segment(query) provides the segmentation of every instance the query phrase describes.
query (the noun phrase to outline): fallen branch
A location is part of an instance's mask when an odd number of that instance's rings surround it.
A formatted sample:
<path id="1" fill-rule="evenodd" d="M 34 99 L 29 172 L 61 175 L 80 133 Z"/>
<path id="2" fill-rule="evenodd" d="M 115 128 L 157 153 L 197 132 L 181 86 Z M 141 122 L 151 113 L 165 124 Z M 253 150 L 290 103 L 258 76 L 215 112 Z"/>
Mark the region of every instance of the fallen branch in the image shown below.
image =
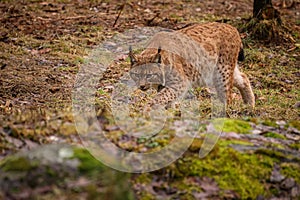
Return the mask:
<path id="1" fill-rule="evenodd" d="M 89 19 L 93 17 L 94 15 L 87 16 L 79 15 L 81 16 L 76 16 L 63 18 L 59 18 L 55 19 L 49 18 L 37 17 L 37 19 L 44 21 L 54 21 L 69 20 L 74 20 L 84 18 Z"/>
<path id="2" fill-rule="evenodd" d="M 122 4 L 121 6 L 118 14 L 117 17 L 114 22 L 113 26 L 114 28 L 116 24 L 123 10 L 124 10 L 125 4 Z"/>

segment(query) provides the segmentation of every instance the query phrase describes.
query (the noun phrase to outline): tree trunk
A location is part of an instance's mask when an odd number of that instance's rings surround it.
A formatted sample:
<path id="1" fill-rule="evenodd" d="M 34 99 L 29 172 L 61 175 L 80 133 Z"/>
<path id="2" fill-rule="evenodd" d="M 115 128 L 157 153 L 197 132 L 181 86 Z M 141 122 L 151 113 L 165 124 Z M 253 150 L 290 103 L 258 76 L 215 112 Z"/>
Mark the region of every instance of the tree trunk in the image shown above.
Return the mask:
<path id="1" fill-rule="evenodd" d="M 251 37 L 268 43 L 272 42 L 277 43 L 285 42 L 286 43 L 295 43 L 295 41 L 291 35 L 289 30 L 283 23 L 280 16 L 280 12 L 272 6 L 272 0 L 253 0 L 253 14 L 252 18 L 246 25 L 244 31 L 248 31 L 251 35 Z"/>
<path id="2" fill-rule="evenodd" d="M 253 9 L 253 17 L 258 18 L 259 18 L 259 14 L 260 16 L 263 9 L 264 10 L 265 7 L 269 6 L 273 7 L 272 5 L 272 1 L 270 0 L 254 0 Z"/>
<path id="3" fill-rule="evenodd" d="M 273 19 L 277 19 L 279 23 L 280 21 L 281 23 L 280 17 L 280 13 L 274 8 L 272 4 L 272 0 L 254 0 L 253 9 L 253 17 L 258 19 L 259 20 L 264 20 L 264 19 L 268 20 Z"/>

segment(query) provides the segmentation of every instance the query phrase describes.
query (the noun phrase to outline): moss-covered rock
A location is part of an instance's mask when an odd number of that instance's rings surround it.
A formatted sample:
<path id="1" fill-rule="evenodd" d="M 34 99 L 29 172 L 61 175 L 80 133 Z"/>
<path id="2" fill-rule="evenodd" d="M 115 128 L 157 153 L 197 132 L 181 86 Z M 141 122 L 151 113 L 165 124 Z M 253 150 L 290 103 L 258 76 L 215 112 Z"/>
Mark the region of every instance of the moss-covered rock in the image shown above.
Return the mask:
<path id="1" fill-rule="evenodd" d="M 219 145 L 210 155 L 203 159 L 200 159 L 195 156 L 195 157 L 186 158 L 184 161 L 184 168 L 183 165 L 179 165 L 180 170 L 184 170 L 184 174 L 191 176 L 208 176 L 214 178 L 219 185 L 221 189 L 229 190 L 233 190 L 237 192 L 242 198 L 255 198 L 259 195 L 268 195 L 268 192 L 265 191 L 264 183 L 269 177 L 272 170 L 273 163 L 272 159 L 266 156 L 258 156 L 254 154 L 243 154 L 236 151 L 230 148 L 224 148 Z"/>
<path id="2" fill-rule="evenodd" d="M 166 194 L 171 189 L 178 191 L 173 194 L 167 194 L 170 198 L 187 199 L 199 199 L 199 197 L 213 198 L 240 199 L 255 199 L 259 197 L 271 198 L 273 195 L 279 198 L 284 197 L 297 198 L 289 194 L 292 190 L 283 190 L 280 188 L 284 179 L 291 178 L 299 184 L 300 170 L 298 161 L 290 155 L 274 150 L 263 147 L 258 148 L 255 144 L 246 141 L 238 140 L 219 140 L 217 144 L 211 153 L 203 159 L 199 159 L 198 155 L 194 151 L 198 151 L 201 145 L 201 140 L 197 139 L 183 158 L 178 160 L 167 168 L 154 173 L 145 174 L 138 176 L 135 180 L 135 185 L 144 185 L 144 187 L 149 189 L 150 185 L 159 186 Z M 270 182 L 271 177 L 275 166 L 279 166 L 283 179 L 275 183 Z M 253 147 L 254 150 L 238 151 L 230 147 L 234 145 L 243 145 L 249 147 Z M 171 177 L 167 181 L 170 188 L 166 188 L 162 187 L 162 182 L 157 176 L 158 172 L 160 177 Z M 159 195 L 152 190 L 139 194 L 140 198 Z M 295 185 L 294 190 L 299 186 Z"/>
<path id="3" fill-rule="evenodd" d="M 224 132 L 233 132 L 246 134 L 250 133 L 250 132 L 252 129 L 251 125 L 247 122 L 242 120 L 234 119 L 229 119 L 225 118 L 227 119 L 217 119 L 214 121 L 215 127 L 218 130 Z"/>
<path id="4" fill-rule="evenodd" d="M 273 132 L 268 132 L 263 135 L 266 137 L 268 137 L 280 139 L 285 139 L 287 138 L 283 135 Z"/>
<path id="5" fill-rule="evenodd" d="M 89 199 L 133 199 L 133 193 L 131 192 L 129 175 L 124 173 L 118 172 L 107 167 L 102 164 L 91 155 L 87 150 L 66 145 L 47 145 L 40 148 L 30 151 L 10 156 L 0 162 L 0 197 L 7 198 L 19 199 L 21 195 L 25 195 L 24 199 L 40 199 L 43 195 L 43 199 L 68 198 L 76 199 L 80 198 Z M 46 194 L 47 198 L 44 198 Z"/>
<path id="6" fill-rule="evenodd" d="M 289 125 L 299 130 L 300 130 L 300 122 L 297 120 L 291 120 L 289 123 Z"/>

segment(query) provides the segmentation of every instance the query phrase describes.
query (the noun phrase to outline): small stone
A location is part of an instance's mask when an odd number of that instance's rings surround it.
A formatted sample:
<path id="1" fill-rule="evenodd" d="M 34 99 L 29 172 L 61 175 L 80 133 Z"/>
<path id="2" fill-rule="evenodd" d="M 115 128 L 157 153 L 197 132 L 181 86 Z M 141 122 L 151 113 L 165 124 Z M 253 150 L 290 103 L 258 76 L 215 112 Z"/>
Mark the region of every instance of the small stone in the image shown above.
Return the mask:
<path id="1" fill-rule="evenodd" d="M 291 191 L 291 196 L 294 197 L 299 197 L 300 195 L 300 186 L 298 185 L 294 187 L 293 187 Z"/>
<path id="2" fill-rule="evenodd" d="M 252 132 L 252 134 L 258 135 L 262 133 L 262 131 L 257 129 L 254 129 Z"/>
<path id="3" fill-rule="evenodd" d="M 258 195 L 256 199 L 257 200 L 264 200 L 265 199 L 263 195 Z"/>
<path id="4" fill-rule="evenodd" d="M 16 138 L 8 136 L 5 136 L 5 138 L 7 141 L 8 142 L 12 144 L 16 147 L 19 148 L 23 146 L 23 142 L 20 140 Z"/>
<path id="5" fill-rule="evenodd" d="M 153 12 L 148 8 L 144 10 L 144 12 L 151 13 Z"/>
<path id="6" fill-rule="evenodd" d="M 288 190 L 292 188 L 295 184 L 295 180 L 292 178 L 288 178 L 286 179 L 281 183 L 280 187 L 283 189 Z"/>
<path id="7" fill-rule="evenodd" d="M 299 101 L 295 103 L 293 107 L 296 108 L 300 108 L 300 101 Z"/>
<path id="8" fill-rule="evenodd" d="M 240 135 L 234 132 L 229 132 L 223 135 L 225 138 L 232 138 L 239 139 L 242 137 Z"/>
<path id="9" fill-rule="evenodd" d="M 56 136 L 52 135 L 48 137 L 49 140 L 53 142 L 56 142 L 60 140 L 60 138 Z"/>
<path id="10" fill-rule="evenodd" d="M 282 120 L 278 121 L 276 121 L 276 124 L 280 126 L 282 126 L 286 125 L 286 122 Z"/>
<path id="11" fill-rule="evenodd" d="M 23 141 L 25 145 L 24 146 L 25 149 L 33 149 L 37 147 L 38 145 L 39 147 L 39 144 L 28 139 L 26 139 Z"/>
<path id="12" fill-rule="evenodd" d="M 113 91 L 115 87 L 112 85 L 108 85 L 104 87 L 104 91 L 107 92 L 112 92 Z"/>
<path id="13" fill-rule="evenodd" d="M 279 183 L 285 179 L 285 175 L 284 177 L 280 172 L 280 167 L 277 165 L 275 165 L 273 170 L 271 174 L 270 181 L 270 182 L 275 183 Z"/>
<path id="14" fill-rule="evenodd" d="M 291 80 L 285 79 L 287 80 L 283 80 L 287 83 L 290 84 L 295 83 Z"/>
<path id="15" fill-rule="evenodd" d="M 64 158 L 69 158 L 73 156 L 74 154 L 73 150 L 71 148 L 67 148 L 63 147 L 64 148 L 59 149 L 59 153 L 58 151 L 59 157 Z"/>
<path id="16" fill-rule="evenodd" d="M 120 129 L 119 126 L 113 125 L 106 125 L 104 129 L 108 131 L 115 131 Z"/>
<path id="17" fill-rule="evenodd" d="M 300 130 L 297 130 L 299 129 L 292 127 L 290 127 L 286 130 L 289 132 L 293 134 L 295 134 L 300 135 Z"/>

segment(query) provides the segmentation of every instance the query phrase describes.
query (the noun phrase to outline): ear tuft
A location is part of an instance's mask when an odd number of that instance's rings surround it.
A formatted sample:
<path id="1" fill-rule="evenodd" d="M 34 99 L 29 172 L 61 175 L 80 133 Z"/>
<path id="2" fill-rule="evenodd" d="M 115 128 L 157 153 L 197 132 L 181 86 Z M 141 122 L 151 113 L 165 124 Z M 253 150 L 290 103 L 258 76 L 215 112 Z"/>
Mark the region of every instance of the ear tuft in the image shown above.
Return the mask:
<path id="1" fill-rule="evenodd" d="M 158 50 L 156 57 L 156 62 L 160 64 L 161 62 L 161 53 L 160 55 L 161 51 L 161 47 L 159 45 Z"/>
<path id="2" fill-rule="evenodd" d="M 161 50 L 161 46 L 159 46 L 158 49 L 158 54 L 160 54 Z"/>

